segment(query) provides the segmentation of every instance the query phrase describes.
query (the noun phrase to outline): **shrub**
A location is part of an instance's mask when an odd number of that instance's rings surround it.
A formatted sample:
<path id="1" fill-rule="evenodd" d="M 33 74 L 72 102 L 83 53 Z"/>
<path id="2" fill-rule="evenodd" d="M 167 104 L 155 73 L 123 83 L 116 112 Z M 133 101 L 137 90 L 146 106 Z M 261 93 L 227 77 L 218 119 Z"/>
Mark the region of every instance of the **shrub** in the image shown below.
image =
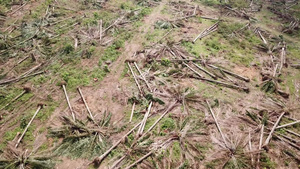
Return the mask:
<path id="1" fill-rule="evenodd" d="M 72 45 L 70 44 L 66 44 L 63 48 L 63 53 L 65 54 L 69 54 L 74 51 L 74 49 Z"/>

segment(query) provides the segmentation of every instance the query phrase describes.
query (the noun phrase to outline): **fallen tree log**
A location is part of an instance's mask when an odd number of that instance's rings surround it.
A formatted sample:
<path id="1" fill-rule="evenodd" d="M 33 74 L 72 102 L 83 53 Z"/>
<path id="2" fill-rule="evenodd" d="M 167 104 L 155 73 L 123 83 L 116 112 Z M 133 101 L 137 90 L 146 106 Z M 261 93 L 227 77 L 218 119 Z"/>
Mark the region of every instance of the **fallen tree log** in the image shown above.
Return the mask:
<path id="1" fill-rule="evenodd" d="M 61 6 L 50 4 L 49 7 L 54 7 L 63 9 L 72 11 L 77 12 L 77 10 L 63 6 Z"/>
<path id="2" fill-rule="evenodd" d="M 252 144 L 251 139 L 252 141 L 251 135 L 251 131 L 249 128 L 249 142 L 248 140 L 249 147 L 249 151 L 252 152 Z M 250 154 L 251 160 L 251 161 L 252 166 L 254 163 L 253 154 L 252 153 Z"/>
<path id="3" fill-rule="evenodd" d="M 206 101 L 209 111 L 211 114 L 215 122 L 217 128 L 223 140 L 225 147 L 229 148 L 230 149 L 228 145 L 224 135 L 220 127 L 216 117 L 208 101 L 206 99 Z"/>
<path id="4" fill-rule="evenodd" d="M 24 87 L 23 90 L 23 92 L 22 92 L 8 103 L 3 107 L 0 109 L 0 111 L 4 109 L 12 103 L 21 97 L 26 93 L 30 92 L 32 90 L 30 88 L 26 87 Z"/>
<path id="5" fill-rule="evenodd" d="M 198 78 L 201 80 L 207 81 L 212 83 L 224 86 L 230 88 L 235 89 L 242 90 L 247 93 L 249 92 L 249 88 L 245 87 L 243 87 L 236 85 L 223 82 L 209 79 L 205 78 Z"/>
<path id="6" fill-rule="evenodd" d="M 131 114 L 129 122 L 131 122 L 133 117 L 135 107 L 135 103 L 134 101 L 132 108 Z"/>
<path id="7" fill-rule="evenodd" d="M 156 120 L 153 124 L 145 133 L 146 134 L 150 132 L 160 121 L 167 113 L 169 113 L 170 110 L 173 109 L 177 102 L 174 102 L 174 103 L 170 105 L 164 113 Z"/>
<path id="8" fill-rule="evenodd" d="M 129 169 L 135 166 L 139 163 L 143 161 L 143 160 L 147 158 L 159 149 L 160 149 L 170 142 L 176 139 L 179 139 L 178 136 L 173 136 L 175 137 L 172 137 L 167 140 L 156 147 L 152 149 L 152 150 L 142 157 L 130 165 L 125 168 L 125 169 Z"/>
<path id="9" fill-rule="evenodd" d="M 20 77 L 21 77 L 25 76 L 31 73 L 37 69 L 44 64 L 42 63 L 39 64 L 35 66 L 29 70 L 20 75 Z"/>
<path id="10" fill-rule="evenodd" d="M 234 73 L 222 68 L 209 64 L 208 65 L 208 66 L 213 68 L 216 69 L 221 70 L 221 71 L 230 75 L 246 82 L 249 82 L 251 80 L 249 78 L 245 77 L 242 76 Z"/>
<path id="11" fill-rule="evenodd" d="M 257 28 L 257 32 L 259 36 L 262 40 L 265 45 L 269 44 L 268 43 L 261 33 L 262 32 L 258 29 Z"/>
<path id="12" fill-rule="evenodd" d="M 116 25 L 116 24 L 122 20 L 124 20 L 122 19 L 126 16 L 122 16 L 118 18 L 113 22 L 114 23 L 110 25 L 102 31 L 102 32 L 101 36 L 104 36 L 102 34 L 105 33 L 107 32 L 105 31 L 107 31 L 112 27 Z"/>
<path id="13" fill-rule="evenodd" d="M 300 137 L 300 134 L 294 132 L 290 130 L 283 128 L 281 129 L 289 133 L 294 135 L 295 136 Z M 273 124 L 274 126 L 275 123 L 269 120 L 268 119 L 268 123 Z M 262 118 L 259 114 L 258 117 L 259 119 L 263 119 Z"/>
<path id="14" fill-rule="evenodd" d="M 133 145 L 139 141 L 143 138 L 162 120 L 164 116 L 170 112 L 170 110 L 171 110 L 176 106 L 177 102 L 175 102 L 169 106 L 165 111 L 152 125 L 143 135 L 138 138 L 134 144 L 133 142 Z"/>
<path id="15" fill-rule="evenodd" d="M 199 73 L 187 64 L 184 62 L 182 62 L 182 63 L 196 74 L 201 78 L 204 78 L 204 76 Z"/>
<path id="16" fill-rule="evenodd" d="M 218 81 L 210 79 L 208 79 L 203 76 L 195 70 L 185 63 L 184 62 L 182 63 L 186 66 L 196 74 L 198 75 L 200 80 L 206 81 L 216 84 L 224 86 L 230 88 L 234 89 L 243 90 L 243 91 L 248 93 L 249 92 L 249 88 L 236 85 L 227 83 L 225 82 Z"/>
<path id="17" fill-rule="evenodd" d="M 281 54 L 280 63 L 279 70 L 278 74 L 280 74 L 282 69 L 285 64 L 286 66 L 286 44 L 287 43 L 283 42 L 283 46 L 281 50 Z"/>
<path id="18" fill-rule="evenodd" d="M 119 159 L 115 162 L 113 164 L 111 167 L 108 168 L 113 169 L 117 168 L 118 165 L 126 158 L 126 154 L 124 155 Z"/>
<path id="19" fill-rule="evenodd" d="M 201 16 L 201 18 L 211 20 L 220 20 L 217 18 L 213 18 L 205 16 Z"/>
<path id="20" fill-rule="evenodd" d="M 146 123 L 151 110 L 151 108 L 153 103 L 151 100 L 149 107 L 148 105 L 148 109 L 144 116 L 143 120 L 142 121 L 139 129 L 137 133 L 138 137 L 141 136 L 142 136 L 144 129 Z"/>
<path id="21" fill-rule="evenodd" d="M 154 153 L 154 150 L 151 151 L 136 161 L 132 164 L 126 167 L 125 169 L 129 169 L 133 167 L 144 160 L 145 159 L 147 158 Z"/>
<path id="22" fill-rule="evenodd" d="M 34 60 L 34 58 L 33 54 L 31 54 L 25 57 L 19 61 L 11 68 L 9 68 L 11 69 L 4 74 L 6 74 L 13 70 L 14 68 L 23 62 L 30 57 L 32 57 Z"/>
<path id="23" fill-rule="evenodd" d="M 264 124 L 262 124 L 260 134 L 259 144 L 258 151 L 259 151 L 257 159 L 257 166 L 259 169 L 260 164 L 259 166 L 260 160 L 260 154 L 262 147 L 263 140 L 264 130 Z"/>
<path id="24" fill-rule="evenodd" d="M 143 94 L 143 92 L 139 84 L 134 72 L 133 71 L 131 66 L 129 62 L 127 62 L 127 64 L 135 81 L 136 84 L 141 94 Z"/>
<path id="25" fill-rule="evenodd" d="M 43 104 L 39 104 L 38 107 L 37 111 L 36 111 L 31 119 L 24 130 L 22 134 L 18 140 L 15 146 L 15 148 L 17 148 L 23 138 L 29 127 L 38 113 L 43 107 Z"/>
<path id="26" fill-rule="evenodd" d="M 72 117 L 74 121 L 76 120 L 75 115 L 75 114 L 70 103 L 69 98 L 67 94 L 65 83 L 63 83 L 60 85 L 64 88 L 63 89 L 65 95 L 65 99 L 66 98 L 69 109 L 71 112 Z"/>
<path id="27" fill-rule="evenodd" d="M 160 42 L 168 36 L 174 29 L 173 27 L 171 30 L 167 32 L 164 36 L 155 43 L 151 46 L 154 46 Z"/>
<path id="28" fill-rule="evenodd" d="M 216 30 L 219 23 L 220 22 L 217 22 L 211 26 L 208 28 L 207 28 L 200 33 L 192 42 L 194 43 L 200 38 L 205 37 L 203 35 L 207 36 L 207 35 Z"/>
<path id="29" fill-rule="evenodd" d="M 290 123 L 286 124 L 276 127 L 276 129 L 278 129 L 290 126 L 296 124 L 300 123 L 300 120 L 297 120 L 297 121 Z"/>
<path id="30" fill-rule="evenodd" d="M 25 3 L 15 10 L 12 12 L 8 14 L 11 15 L 12 15 L 24 7 L 27 3 L 26 1 Z"/>
<path id="31" fill-rule="evenodd" d="M 102 29 L 103 25 L 102 27 L 103 23 L 103 22 L 104 21 L 100 20 L 99 27 L 99 42 L 101 45 L 102 39 Z"/>
<path id="32" fill-rule="evenodd" d="M 217 28 L 215 28 L 211 30 L 202 34 L 198 39 L 201 39 L 214 32 L 217 31 Z"/>
<path id="33" fill-rule="evenodd" d="M 25 78 L 37 75 L 44 73 L 45 73 L 45 71 L 41 71 L 36 73 L 26 75 L 22 77 L 15 78 L 4 81 L 0 81 L 0 85 L 8 84 L 14 82 L 16 82 Z"/>
<path id="34" fill-rule="evenodd" d="M 269 134 L 269 135 L 266 140 L 263 147 L 267 146 L 269 143 L 272 137 L 272 135 L 274 132 L 281 119 L 285 113 L 284 111 L 279 117 L 273 127 Z"/>
<path id="35" fill-rule="evenodd" d="M 186 61 L 199 62 L 203 61 L 203 59 L 171 59 L 167 61 L 174 62 L 182 62 Z M 157 62 L 166 61 L 163 59 L 151 59 L 154 61 L 159 61 Z"/>
<path id="36" fill-rule="evenodd" d="M 291 67 L 298 69 L 300 69 L 300 64 L 291 64 Z"/>
<path id="37" fill-rule="evenodd" d="M 104 158 L 109 154 L 110 154 L 110 152 L 118 146 L 126 137 L 134 131 L 137 127 L 141 125 L 142 121 L 140 122 L 136 125 L 128 132 L 120 139 L 109 149 L 104 153 L 100 156 L 94 159 L 92 163 L 94 163 L 100 165 Z"/>
<path id="38" fill-rule="evenodd" d="M 144 75 L 143 75 L 141 71 L 135 61 L 134 64 L 139 73 L 146 85 L 152 94 L 152 90 Z"/>
<path id="39" fill-rule="evenodd" d="M 80 88 L 78 87 L 77 89 L 81 97 L 88 112 L 90 117 L 93 121 L 95 123 L 96 123 L 93 115 L 89 108 L 85 99 L 82 93 Z"/>
<path id="40" fill-rule="evenodd" d="M 273 135 L 280 140 L 289 144 L 293 147 L 299 150 L 300 150 L 300 146 L 299 146 L 296 144 L 292 142 L 287 139 L 283 139 L 283 138 L 276 134 Z"/>
<path id="41" fill-rule="evenodd" d="M 192 63 L 192 64 L 202 71 L 209 75 L 211 77 L 216 80 L 217 78 L 217 76 L 216 76 L 203 68 L 197 64 L 196 63 Z"/>

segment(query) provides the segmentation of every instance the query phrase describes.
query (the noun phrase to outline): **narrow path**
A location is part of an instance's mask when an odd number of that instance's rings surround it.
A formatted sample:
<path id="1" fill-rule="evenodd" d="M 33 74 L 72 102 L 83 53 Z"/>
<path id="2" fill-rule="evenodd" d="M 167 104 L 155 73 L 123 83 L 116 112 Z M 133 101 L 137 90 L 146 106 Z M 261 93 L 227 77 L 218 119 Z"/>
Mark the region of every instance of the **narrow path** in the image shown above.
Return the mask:
<path id="1" fill-rule="evenodd" d="M 161 12 L 168 0 L 163 0 L 159 5 L 153 8 L 151 14 L 143 19 L 143 23 L 138 32 L 134 32 L 134 37 L 130 41 L 125 43 L 125 48 L 117 60 L 110 65 L 111 72 L 100 82 L 100 84 L 94 87 L 90 87 L 82 88 L 82 92 L 83 92 L 89 105 L 89 106 L 93 113 L 99 113 L 96 115 L 101 117 L 103 111 L 111 112 L 112 114 L 111 123 L 117 123 L 116 125 L 122 124 L 122 120 L 124 117 L 124 112 L 126 111 L 127 103 L 127 98 L 133 94 L 128 90 L 128 86 L 134 85 L 130 82 L 130 78 L 119 79 L 121 76 L 126 64 L 124 63 L 126 59 L 128 59 L 137 51 L 143 49 L 142 43 L 146 34 L 152 29 L 155 22 L 161 15 Z M 83 161 L 76 161 L 68 159 L 64 159 L 63 163 L 56 166 L 58 168 L 66 168 L 66 166 L 70 168 L 70 165 L 75 166 L 79 168 L 86 168 L 86 164 L 91 161 L 81 160 Z M 71 100 L 72 105 L 75 111 L 78 110 L 84 109 L 83 105 L 78 103 L 79 96 L 77 96 Z M 112 143 L 116 141 L 121 137 L 122 137 L 123 133 L 122 132 L 118 134 L 111 137 Z M 105 163 L 99 167 L 102 168 L 107 168 Z"/>
<path id="2" fill-rule="evenodd" d="M 127 42 L 125 45 L 125 50 L 113 64 L 110 69 L 114 72 L 106 77 L 109 79 L 111 79 L 108 77 L 113 76 L 118 78 L 119 77 L 120 77 L 122 70 L 124 67 L 124 62 L 125 60 L 130 58 L 134 53 L 135 52 L 143 48 L 142 43 L 143 42 L 145 41 L 144 38 L 156 21 L 161 15 L 161 11 L 162 11 L 164 7 L 167 2 L 167 0 L 162 0 L 159 5 L 155 7 L 149 16 L 146 16 L 141 27 L 140 26 L 139 32 L 137 32 L 129 43 Z M 116 72 L 116 74 L 113 73 Z"/>
<path id="3" fill-rule="evenodd" d="M 98 103 L 102 102 L 101 104 L 107 108 L 111 108 L 109 111 L 113 113 L 112 121 L 120 119 L 124 115 L 124 111 L 125 105 L 118 106 L 114 100 L 113 96 L 126 95 L 130 95 L 131 93 L 127 94 L 123 91 L 127 91 L 129 83 L 128 79 L 124 80 L 119 80 L 125 67 L 125 60 L 130 58 L 136 51 L 144 49 L 142 44 L 145 40 L 144 39 L 145 35 L 150 31 L 157 19 L 161 16 L 161 12 L 168 0 L 163 0 L 158 6 L 154 7 L 150 15 L 145 17 L 143 23 L 138 32 L 136 32 L 134 36 L 130 41 L 125 43 L 125 49 L 115 62 L 114 61 L 110 67 L 111 72 L 100 82 L 100 85 L 98 85 L 93 89 L 87 89 L 83 92 L 87 94 L 85 95 L 90 95 L 90 98 L 98 98 L 102 96 L 102 100 L 98 100 Z M 98 107 L 101 106 L 95 102 Z M 92 107 L 95 105 L 91 105 Z"/>

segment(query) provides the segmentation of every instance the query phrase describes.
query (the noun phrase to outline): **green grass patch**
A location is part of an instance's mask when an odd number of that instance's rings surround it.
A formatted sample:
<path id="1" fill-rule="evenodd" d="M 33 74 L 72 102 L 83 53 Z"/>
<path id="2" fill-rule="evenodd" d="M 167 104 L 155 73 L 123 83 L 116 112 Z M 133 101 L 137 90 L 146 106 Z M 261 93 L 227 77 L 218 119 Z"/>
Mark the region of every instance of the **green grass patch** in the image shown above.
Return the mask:
<path id="1" fill-rule="evenodd" d="M 163 136 L 174 130 L 176 126 L 175 123 L 175 122 L 172 118 L 166 117 L 168 118 L 163 118 L 161 122 L 160 123 L 160 135 Z"/>
<path id="2" fill-rule="evenodd" d="M 41 120 L 43 122 L 48 119 L 59 105 L 57 102 L 48 102 L 47 106 L 43 106 L 45 107 L 37 114 L 36 118 Z"/>
<path id="3" fill-rule="evenodd" d="M 282 88 L 288 89 L 289 93 L 293 95 L 296 94 L 296 90 L 295 83 L 296 81 L 300 80 L 300 75 L 299 70 L 293 69 L 291 70 L 289 70 L 284 77 L 284 82 L 279 84 L 283 87 Z M 300 92 L 298 93 L 299 95 L 300 93 Z"/>
<path id="4" fill-rule="evenodd" d="M 70 88 L 75 88 L 81 85 L 85 86 L 88 85 L 91 79 L 87 77 L 89 72 L 88 69 L 84 69 L 84 70 L 77 68 L 78 69 L 72 68 L 69 69 L 66 69 L 62 71 L 61 71 L 60 75 L 65 82 L 67 83 L 69 89 Z"/>
<path id="5" fill-rule="evenodd" d="M 181 149 L 180 144 L 177 140 L 176 142 L 173 142 L 172 151 L 171 157 L 172 161 L 176 163 L 176 161 L 177 163 L 179 159 L 180 161 L 181 155 Z"/>
<path id="6" fill-rule="evenodd" d="M 197 0 L 200 2 L 205 5 L 210 6 L 216 6 L 221 4 L 219 0 Z"/>
<path id="7" fill-rule="evenodd" d="M 120 41 L 114 42 L 111 46 L 107 47 L 104 51 L 104 54 L 102 56 L 99 61 L 99 66 L 101 66 L 104 64 L 102 63 L 106 61 L 110 61 L 112 62 L 116 60 L 121 53 L 121 47 L 125 46 L 124 45 L 124 41 L 122 40 L 118 40 Z"/>
<path id="8" fill-rule="evenodd" d="M 291 43 L 287 45 L 287 56 L 293 59 L 300 59 L 300 54 L 299 56 L 300 50 L 300 49 L 299 45 L 294 43 Z"/>
<path id="9" fill-rule="evenodd" d="M 275 169 L 276 167 L 276 163 L 272 161 L 271 160 L 266 153 L 261 153 L 261 159 L 260 157 L 261 165 L 260 164 L 261 168 Z"/>
<path id="10" fill-rule="evenodd" d="M 22 92 L 22 89 L 10 87 L 9 88 L 5 87 L 1 87 L 3 88 L 0 88 L 0 108 L 4 107 L 7 103 L 11 102 L 11 100 L 15 98 L 17 96 Z"/>

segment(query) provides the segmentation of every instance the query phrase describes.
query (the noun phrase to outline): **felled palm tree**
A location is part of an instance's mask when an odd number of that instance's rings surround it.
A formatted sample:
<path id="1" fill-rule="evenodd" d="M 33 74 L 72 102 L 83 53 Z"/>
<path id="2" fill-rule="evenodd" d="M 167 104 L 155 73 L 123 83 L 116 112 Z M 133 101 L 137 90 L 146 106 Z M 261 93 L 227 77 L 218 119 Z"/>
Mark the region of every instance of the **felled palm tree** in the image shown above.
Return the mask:
<path id="1" fill-rule="evenodd" d="M 251 168 L 255 167 L 251 161 L 251 154 L 255 153 L 259 153 L 257 152 L 250 152 L 247 150 L 245 150 L 245 148 L 248 144 L 247 140 L 247 136 L 243 136 L 242 134 L 237 134 L 237 133 L 233 131 L 231 132 L 227 132 L 227 139 L 226 145 L 222 142 L 215 138 L 213 138 L 213 141 L 219 145 L 220 149 L 216 153 L 211 156 L 214 157 L 212 161 L 219 162 L 220 168 Z"/>
<path id="2" fill-rule="evenodd" d="M 22 169 L 29 168 L 40 168 L 49 169 L 53 168 L 55 163 L 53 161 L 51 156 L 41 154 L 37 154 L 33 152 L 29 152 L 26 150 L 24 151 L 14 148 L 14 146 L 9 144 L 8 146 L 2 155 L 0 159 L 0 168 L 11 169 L 18 168 Z"/>
<path id="3" fill-rule="evenodd" d="M 289 97 L 289 94 L 283 91 L 279 88 L 278 79 L 277 77 L 265 77 L 265 79 L 262 83 L 261 86 L 261 90 L 267 93 L 273 93 L 280 94 L 282 97 L 287 98 Z"/>
<path id="4" fill-rule="evenodd" d="M 147 58 L 150 60 L 154 59 L 165 58 L 185 56 L 189 56 L 188 54 L 185 50 L 180 47 L 179 43 L 172 41 L 167 41 L 166 44 L 157 44 L 147 51 Z"/>
<path id="5" fill-rule="evenodd" d="M 170 87 L 172 88 L 167 88 L 166 91 L 168 93 L 167 96 L 171 97 L 169 98 L 174 98 L 178 103 L 182 104 L 183 108 L 183 112 L 189 114 L 189 107 L 192 107 L 193 104 L 201 101 L 201 97 L 197 95 L 197 94 L 193 89 L 189 88 L 184 88 L 178 85 L 179 86 Z"/>
<path id="6" fill-rule="evenodd" d="M 175 124 L 175 128 L 170 132 L 162 137 L 166 140 L 172 138 L 173 138 L 173 143 L 167 147 L 166 147 L 164 151 L 157 151 L 156 156 L 152 159 L 146 160 L 151 164 L 156 164 L 156 168 L 179 168 L 184 166 L 195 167 L 199 167 L 198 161 L 203 158 L 203 154 L 197 145 L 199 139 L 201 135 L 206 135 L 205 131 L 200 130 L 196 127 L 197 121 L 194 121 L 189 118 L 186 118 L 181 121 L 179 121 Z M 171 160 L 175 153 L 179 153 L 180 159 L 176 160 Z M 176 142 L 179 146 L 179 152 L 177 151 L 172 154 Z M 168 156 L 166 152 L 170 152 L 169 156 Z"/>
<path id="7" fill-rule="evenodd" d="M 106 137 L 109 131 L 108 125 L 109 125 L 111 114 L 110 112 L 107 116 L 105 113 L 101 121 L 95 125 L 93 121 L 84 122 L 78 119 L 74 120 L 66 116 L 62 116 L 63 126 L 59 128 L 53 129 L 49 132 L 51 137 L 63 138 L 62 142 L 54 151 L 55 154 L 61 155 L 65 155 L 75 157 L 79 157 L 90 158 L 102 153 L 103 148 L 107 146 L 107 142 Z"/>

